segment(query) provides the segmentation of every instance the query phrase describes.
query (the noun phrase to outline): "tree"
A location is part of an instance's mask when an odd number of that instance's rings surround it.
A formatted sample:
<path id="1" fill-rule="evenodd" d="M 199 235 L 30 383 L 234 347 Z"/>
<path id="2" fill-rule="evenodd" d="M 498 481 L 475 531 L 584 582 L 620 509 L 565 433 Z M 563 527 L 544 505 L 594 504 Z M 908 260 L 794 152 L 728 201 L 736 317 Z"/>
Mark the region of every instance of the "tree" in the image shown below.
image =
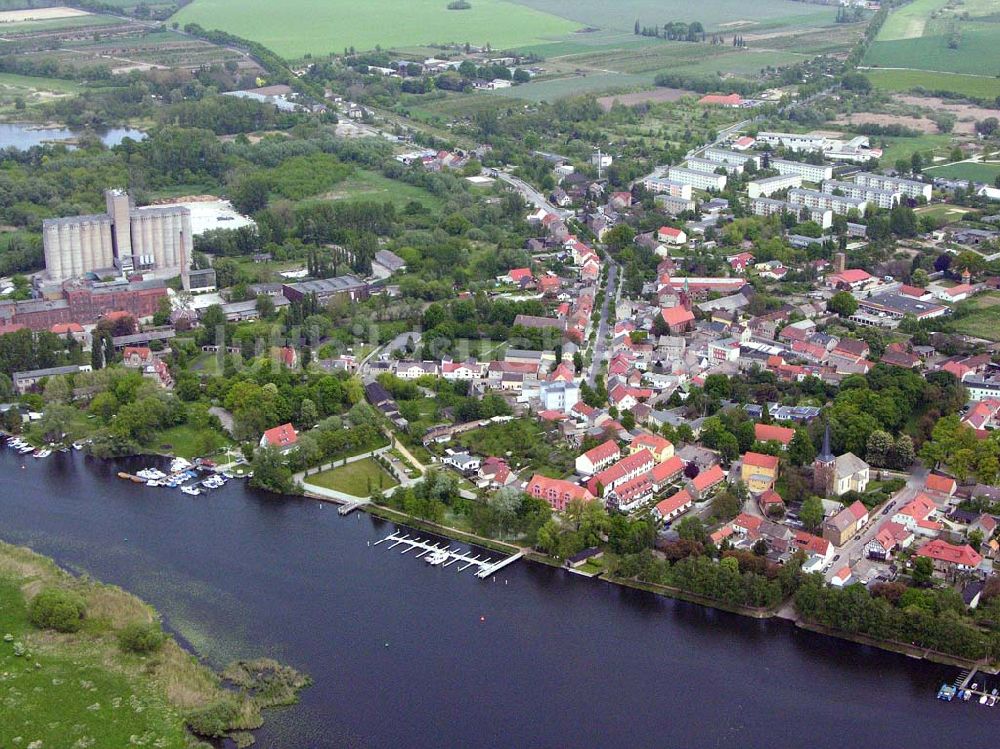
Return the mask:
<path id="1" fill-rule="evenodd" d="M 278 493 L 289 493 L 292 489 L 292 475 L 281 452 L 274 447 L 266 446 L 255 451 L 251 466 L 254 475 L 250 480 L 250 486 Z"/>
<path id="2" fill-rule="evenodd" d="M 497 491 L 487 500 L 487 504 L 494 513 L 498 528 L 498 535 L 502 540 L 505 535 L 505 529 L 511 525 L 515 519 L 525 498 L 524 493 L 513 487 L 503 487 Z"/>
<path id="3" fill-rule="evenodd" d="M 118 636 L 119 647 L 125 652 L 143 655 L 154 653 L 161 648 L 166 638 L 159 624 L 155 622 L 137 622 L 129 623 L 119 631 Z"/>
<path id="4" fill-rule="evenodd" d="M 625 411 L 621 416 L 621 424 L 623 428 L 630 431 L 630 430 L 634 429 L 636 424 L 635 417 L 632 411 Z"/>
<path id="5" fill-rule="evenodd" d="M 929 275 L 926 270 L 919 268 L 914 270 L 911 276 L 911 285 L 920 288 L 926 288 L 926 287 L 930 280 Z"/>
<path id="6" fill-rule="evenodd" d="M 706 529 L 701 519 L 693 515 L 687 515 L 676 524 L 675 529 L 681 539 L 703 543 L 707 537 Z"/>
<path id="7" fill-rule="evenodd" d="M 917 585 L 926 585 L 930 583 L 933 573 L 933 564 L 930 558 L 926 557 L 917 557 L 913 564 L 912 578 Z"/>
<path id="8" fill-rule="evenodd" d="M 722 521 L 728 521 L 735 517 L 741 510 L 741 504 L 738 498 L 732 493 L 728 491 L 721 491 L 714 496 L 711 502 L 712 513 L 714 517 Z"/>
<path id="9" fill-rule="evenodd" d="M 814 530 L 820 526 L 824 518 L 824 513 L 822 503 L 819 497 L 813 496 L 809 496 L 802 504 L 799 513 L 799 517 L 807 529 Z"/>
<path id="10" fill-rule="evenodd" d="M 269 294 L 259 294 L 256 299 L 255 307 L 261 319 L 268 320 L 272 319 L 274 317 L 275 309 L 274 303 Z"/>
<path id="11" fill-rule="evenodd" d="M 788 450 L 789 458 L 793 465 L 800 466 L 811 464 L 815 458 L 816 454 L 816 450 L 814 445 L 806 430 L 802 428 L 798 428 L 789 443 Z"/>
<path id="12" fill-rule="evenodd" d="M 858 305 L 858 301 L 849 292 L 843 291 L 839 291 L 832 296 L 827 305 L 828 310 L 837 314 L 843 317 L 849 317 L 857 311 Z"/>

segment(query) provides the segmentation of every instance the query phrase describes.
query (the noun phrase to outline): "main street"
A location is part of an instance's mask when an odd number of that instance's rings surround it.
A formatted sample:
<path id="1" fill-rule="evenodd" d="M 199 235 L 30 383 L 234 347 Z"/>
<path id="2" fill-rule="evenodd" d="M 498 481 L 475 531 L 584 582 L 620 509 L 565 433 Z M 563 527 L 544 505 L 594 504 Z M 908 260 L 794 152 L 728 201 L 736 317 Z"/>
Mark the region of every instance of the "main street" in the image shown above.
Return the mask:
<path id="1" fill-rule="evenodd" d="M 616 303 L 621 290 L 617 285 L 618 265 L 608 257 L 609 265 L 608 278 L 598 326 L 590 368 L 587 378 L 588 384 L 593 388 L 606 352 L 609 323 L 609 309 L 614 309 L 610 306 Z"/>
<path id="2" fill-rule="evenodd" d="M 895 514 L 897 510 L 916 497 L 922 490 L 929 471 L 921 465 L 910 474 L 906 486 L 894 495 L 882 508 L 877 510 L 862 533 L 853 537 L 835 552 L 838 558 L 824 575 L 825 579 L 829 582 L 832 578 L 844 565 L 853 564 L 864 557 L 864 548 L 872 539 L 881 525 Z"/>

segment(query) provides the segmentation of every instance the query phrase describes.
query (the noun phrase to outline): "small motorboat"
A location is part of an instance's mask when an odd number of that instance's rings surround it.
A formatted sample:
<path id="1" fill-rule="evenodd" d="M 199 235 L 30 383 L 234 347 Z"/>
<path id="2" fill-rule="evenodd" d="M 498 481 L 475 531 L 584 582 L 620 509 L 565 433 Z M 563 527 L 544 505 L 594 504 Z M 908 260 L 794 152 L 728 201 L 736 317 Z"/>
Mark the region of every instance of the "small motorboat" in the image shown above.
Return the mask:
<path id="1" fill-rule="evenodd" d="M 47 457 L 51 455 L 51 450 L 47 449 L 48 448 L 44 448 L 37 451 L 33 453 L 33 458 L 43 458 Z"/>
<path id="2" fill-rule="evenodd" d="M 181 486 L 181 491 L 186 494 L 193 496 L 197 496 L 201 494 L 201 491 L 195 486 Z"/>
<path id="3" fill-rule="evenodd" d="M 426 563 L 432 566 L 437 566 L 444 563 L 450 556 L 448 552 L 442 548 L 438 550 L 434 551 L 425 557 Z"/>
<path id="4" fill-rule="evenodd" d="M 988 695 L 984 693 L 980 698 L 979 703 L 981 704 L 985 704 L 988 700 Z"/>

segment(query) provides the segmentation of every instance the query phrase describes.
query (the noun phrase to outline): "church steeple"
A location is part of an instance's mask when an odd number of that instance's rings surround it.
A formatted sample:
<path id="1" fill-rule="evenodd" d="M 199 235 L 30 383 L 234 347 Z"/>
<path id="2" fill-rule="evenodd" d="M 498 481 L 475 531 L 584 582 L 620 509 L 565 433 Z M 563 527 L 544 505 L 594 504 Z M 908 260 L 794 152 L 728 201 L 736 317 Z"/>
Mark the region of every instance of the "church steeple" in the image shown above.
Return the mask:
<path id="1" fill-rule="evenodd" d="M 817 462 L 826 463 L 831 463 L 835 460 L 835 456 L 832 453 L 830 445 L 830 432 L 829 423 L 826 422 L 821 453 L 816 458 Z"/>

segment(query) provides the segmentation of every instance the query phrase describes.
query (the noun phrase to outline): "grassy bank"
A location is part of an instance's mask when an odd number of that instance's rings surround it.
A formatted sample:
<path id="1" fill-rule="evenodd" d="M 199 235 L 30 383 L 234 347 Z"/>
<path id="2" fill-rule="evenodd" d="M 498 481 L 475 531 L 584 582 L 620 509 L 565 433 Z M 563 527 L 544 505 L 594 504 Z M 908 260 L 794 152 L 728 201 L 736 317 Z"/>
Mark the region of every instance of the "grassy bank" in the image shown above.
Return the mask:
<path id="1" fill-rule="evenodd" d="M 149 745 L 164 748 L 206 746 L 187 729 L 196 725 L 204 736 L 229 736 L 245 747 L 253 740 L 246 731 L 261 726 L 261 710 L 271 705 L 290 704 L 309 679 L 268 660 L 234 664 L 225 671 L 226 680 L 239 686 L 239 692 L 222 687 L 222 679 L 169 637 L 162 636 L 155 610 L 123 589 L 65 573 L 52 560 L 25 549 L 0 542 L 0 680 L 5 702 L 5 717 L 0 723 L 0 746 L 72 747 Z M 37 596 L 54 592 L 79 602 L 84 613 L 72 632 L 38 627 Z M 152 645 L 129 645 L 125 634 L 138 628 L 152 633 Z"/>

